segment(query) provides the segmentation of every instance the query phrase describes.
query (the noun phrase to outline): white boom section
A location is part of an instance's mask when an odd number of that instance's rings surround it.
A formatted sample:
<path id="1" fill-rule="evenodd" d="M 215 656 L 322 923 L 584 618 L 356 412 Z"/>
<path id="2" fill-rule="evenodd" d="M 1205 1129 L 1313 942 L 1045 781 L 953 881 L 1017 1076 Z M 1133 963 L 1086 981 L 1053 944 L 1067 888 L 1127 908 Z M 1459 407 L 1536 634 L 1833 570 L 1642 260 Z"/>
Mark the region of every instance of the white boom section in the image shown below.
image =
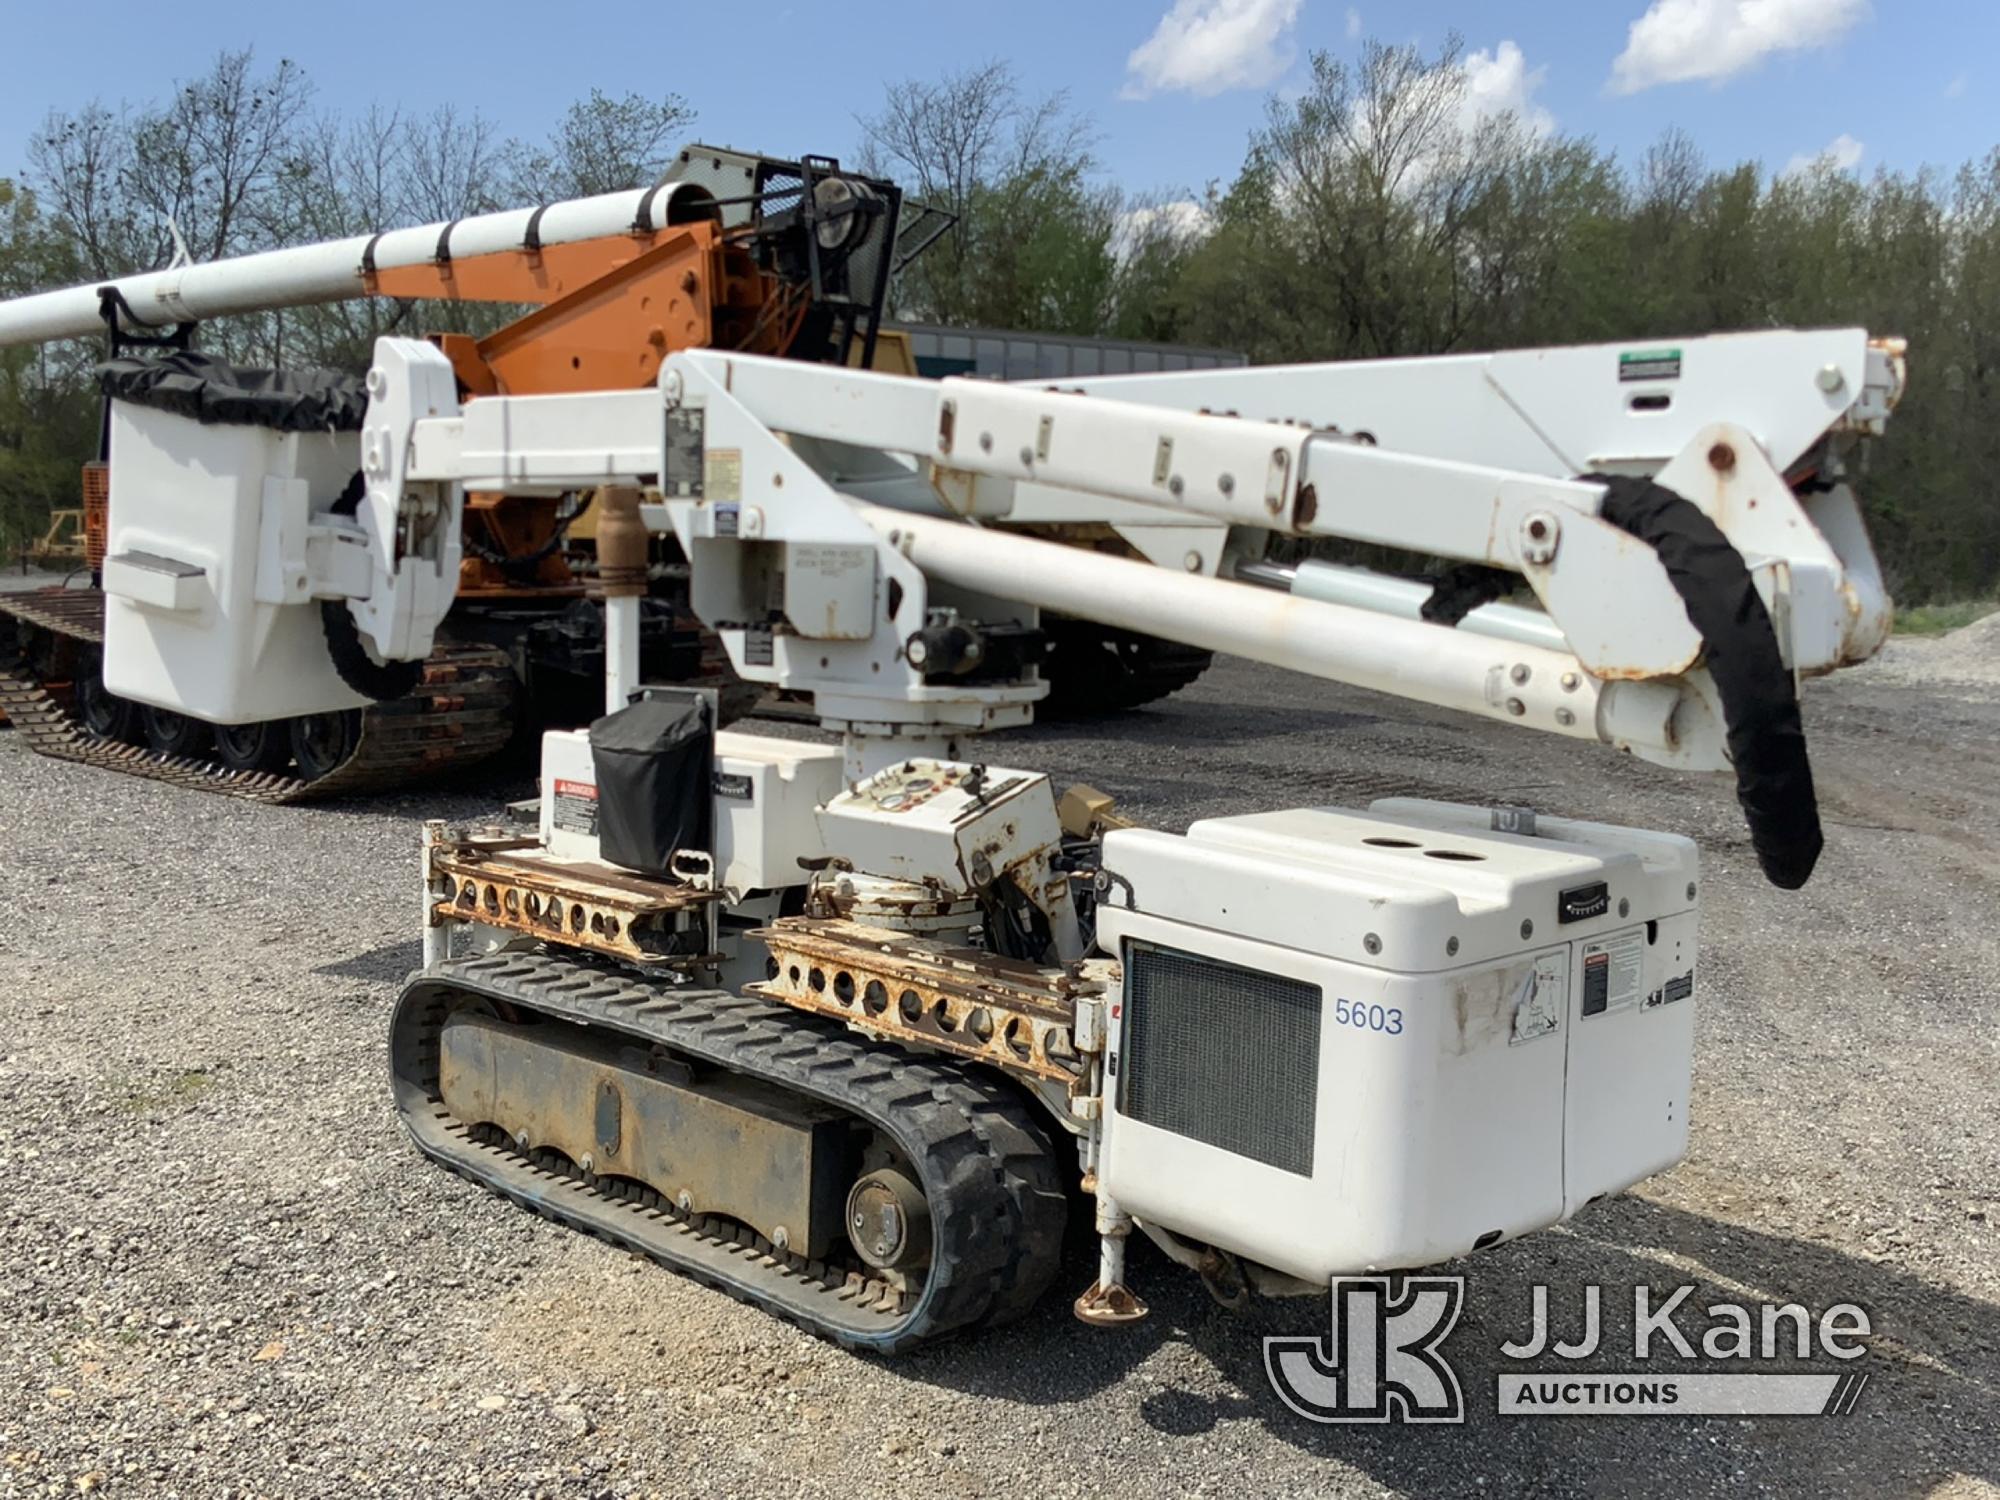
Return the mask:
<path id="1" fill-rule="evenodd" d="M 656 487 L 663 499 L 641 508 L 649 527 L 674 530 L 691 563 L 693 605 L 745 679 L 813 694 L 821 719 L 850 731 L 850 742 L 954 758 L 952 736 L 1024 723 L 1045 688 L 1030 667 L 951 674 L 915 665 L 909 643 L 922 631 L 1034 626 L 1043 607 L 1563 735 L 1603 740 L 1660 763 L 1705 770 L 1725 764 L 1723 725 L 1696 632 L 1653 550 L 1601 518 L 1602 485 L 1370 446 L 1305 427 L 973 381 L 932 382 L 713 351 L 683 351 L 667 359 L 657 390 L 456 401 L 446 357 L 419 340 L 379 342 L 360 454 L 368 502 L 355 518 L 314 513 L 263 541 L 285 608 L 343 598 L 380 658 L 421 658 L 450 600 L 448 540 L 465 490 L 556 493 L 614 483 Z M 1110 505 L 1227 528 L 1250 558 L 1269 534 L 1354 538 L 1507 568 L 1527 580 L 1546 612 L 1520 611 L 1503 636 L 1404 619 L 1412 599 L 1362 590 L 1330 603 L 1256 586 L 993 530 L 1029 483 L 1070 498 L 1069 518 L 1098 524 Z M 1825 670 L 1873 650 L 1886 608 L 1864 530 L 1844 485 L 1801 504 L 1751 431 L 1721 421 L 1701 426 L 1657 476 L 1706 511 L 1752 566 L 1795 669 Z M 163 557 L 195 556 L 201 537 L 149 542 Z"/>
<path id="2" fill-rule="evenodd" d="M 654 524 L 672 524 L 693 562 L 695 611 L 720 634 L 742 676 L 815 693 L 822 717 L 868 731 L 994 727 L 1013 721 L 1039 688 L 929 682 L 909 662 L 902 645 L 939 604 L 1019 619 L 1021 606 L 1046 607 L 1553 732 L 1604 740 L 1666 763 L 1713 768 L 1724 764 L 1712 694 L 1692 665 L 1701 645 L 1651 550 L 1595 519 L 1602 487 L 1386 453 L 1280 426 L 963 382 L 926 383 L 756 358 L 687 351 L 670 359 L 659 394 L 683 432 L 699 432 L 699 458 L 660 440 L 660 411 L 636 393 L 614 398 L 483 398 L 454 420 L 421 422 L 411 434 L 412 476 L 479 487 L 575 485 L 653 475 L 677 498 L 652 508 Z M 1620 670 L 1595 673 L 1577 651 L 1551 651 L 1309 601 L 935 521 L 860 505 L 831 487 L 779 433 L 800 432 L 854 448 L 926 458 L 944 449 L 957 467 L 936 471 L 939 489 L 976 494 L 981 479 L 1028 467 L 1090 498 L 1168 495 L 1192 512 L 1338 535 L 1300 502 L 1301 486 L 1319 482 L 1335 496 L 1357 471 L 1373 493 L 1355 500 L 1372 515 L 1399 507 L 1460 551 L 1496 533 L 1495 512 L 1517 517 L 1522 544 L 1493 555 L 1545 574 L 1546 596 L 1562 601 L 1599 659 L 1612 656 Z M 1157 460 L 1167 449 L 1205 478 L 1200 487 L 1171 484 L 1181 470 Z M 1537 524 L 1545 540 L 1581 538 L 1539 554 L 1522 550 Z M 775 603 L 783 626 L 763 625 Z"/>
<path id="3" fill-rule="evenodd" d="M 1804 459 L 1832 479 L 1816 449 L 1830 436 L 1879 434 L 1907 382 L 1904 342 L 1850 328 L 1751 332 L 1487 353 L 1077 379 L 1064 388 L 1182 411 L 1215 411 L 1347 435 L 1400 453 L 1493 466 L 1562 479 L 1590 471 L 1652 476 L 1711 424 L 1728 421 L 1751 432 L 1775 469 L 1789 472 Z M 1164 566 L 1204 573 L 1225 572 L 1230 550 L 1227 526 L 1127 501 L 1103 501 L 1098 514 L 1141 554 Z M 1061 524 L 1075 519 L 1076 496 L 1069 492 L 1023 479 L 1012 486 L 1005 517 L 1012 525 Z M 1869 566 L 1842 549 L 1856 596 L 1856 620 L 1887 623 L 1886 599 Z M 1828 533 L 1861 532 L 1851 495 L 1821 491 L 1804 503 Z M 1847 659 L 1859 659 L 1879 644 L 1880 631 L 1859 630 Z"/>
<path id="4" fill-rule="evenodd" d="M 1651 549 L 1598 517 L 1602 486 L 1381 447 L 1301 426 L 972 380 L 930 382 L 694 351 L 678 358 L 711 374 L 748 415 L 777 430 L 855 449 L 911 455 L 919 462 L 899 478 L 802 447 L 847 492 L 878 502 L 1006 522 L 1102 519 L 1105 504 L 1123 501 L 1163 521 L 1178 518 L 1305 537 L 1339 537 L 1519 571 L 1585 668 L 1605 678 L 1665 678 L 1690 670 L 1702 644 Z M 1844 485 L 1803 507 L 1753 431 L 1716 420 L 1693 429 L 1685 445 L 1647 467 L 1706 512 L 1745 556 L 1781 628 L 1781 643 L 1797 671 L 1823 671 L 1872 655 L 1886 633 L 1890 608 L 1857 510 Z M 1022 515 L 1016 501 L 1031 487 L 1069 502 Z M 1237 376 L 1264 385 L 1262 370 L 1203 372 L 1212 395 Z M 1152 376 L 1124 384 L 1122 396 L 1142 396 Z M 1866 365 L 1867 337 L 1855 334 L 1853 353 Z M 1831 420 L 1823 409 L 1811 433 L 1823 436 Z"/>
<path id="5" fill-rule="evenodd" d="M 1347 607 L 1192 575 L 999 531 L 866 505 L 858 507 L 865 521 L 933 579 L 1292 670 L 1443 707 L 1663 756 L 1677 744 L 1679 691 L 1666 683 L 1602 682 L 1581 670 L 1575 655 Z"/>
<path id="6" fill-rule="evenodd" d="M 1697 337 L 1440 356 L 1098 377 L 1064 383 L 1091 394 L 1188 411 L 1207 410 L 1340 432 L 1390 450 L 1556 476 L 1595 471 L 1652 475 L 1711 422 L 1728 421 L 1752 431 L 1776 468 L 1788 469 L 1830 430 L 1879 435 L 1907 383 L 1904 342 L 1849 328 L 1728 333 Z M 1016 507 L 1025 515 L 1036 502 L 1026 496 Z"/>
<path id="7" fill-rule="evenodd" d="M 136 325 L 152 327 L 356 298 L 365 295 L 366 267 L 387 270 L 540 245 L 557 245 L 637 230 L 648 231 L 679 220 L 689 205 L 711 201 L 703 190 L 684 183 L 664 185 L 495 213 L 200 264 L 191 264 L 0 302 L 0 347 L 93 336 L 103 331 L 101 291 L 118 291 Z"/>
<path id="8" fill-rule="evenodd" d="M 1355 607 L 1408 620 L 1420 620 L 1431 590 L 1419 582 L 1394 578 L 1360 568 L 1309 559 L 1296 565 L 1257 562 L 1238 564 L 1234 577 L 1282 589 L 1299 598 Z M 1561 632 L 1543 611 L 1495 603 L 1472 609 L 1454 628 L 1558 651 L 1568 649 Z"/>

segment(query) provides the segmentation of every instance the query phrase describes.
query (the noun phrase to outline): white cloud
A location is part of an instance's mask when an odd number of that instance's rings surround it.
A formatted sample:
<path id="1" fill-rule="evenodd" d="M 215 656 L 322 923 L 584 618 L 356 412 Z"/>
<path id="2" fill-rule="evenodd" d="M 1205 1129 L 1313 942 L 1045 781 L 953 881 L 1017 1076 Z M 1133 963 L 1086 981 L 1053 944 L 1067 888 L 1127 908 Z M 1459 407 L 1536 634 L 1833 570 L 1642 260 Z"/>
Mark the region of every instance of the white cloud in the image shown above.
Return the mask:
<path id="1" fill-rule="evenodd" d="M 1303 0 L 1176 0 L 1149 38 L 1129 55 L 1123 98 L 1143 98 L 1155 92 L 1181 90 L 1205 97 L 1240 88 L 1261 88 L 1273 82 L 1290 66 L 1296 54 L 1289 38 Z"/>
<path id="2" fill-rule="evenodd" d="M 1960 71 L 1948 84 L 1944 92 L 1944 97 L 1948 100 L 1955 100 L 1964 94 L 1968 85 L 1968 74 Z"/>
<path id="3" fill-rule="evenodd" d="M 1345 34 L 1348 40 L 1357 40 L 1361 37 L 1363 30 L 1363 22 L 1360 12 L 1356 7 L 1349 6 L 1345 14 Z"/>
<path id="4" fill-rule="evenodd" d="M 1859 164 L 1865 152 L 1865 145 L 1846 132 L 1835 137 L 1820 153 L 1812 155 L 1801 154 L 1793 156 L 1786 166 L 1784 175 L 1796 175 L 1824 165 L 1835 171 L 1844 172 L 1851 170 Z"/>
<path id="5" fill-rule="evenodd" d="M 1610 89 L 1627 95 L 1661 84 L 1697 80 L 1722 81 L 1754 66 L 1769 55 L 1831 45 L 1870 13 L 1869 0 L 1652 0 L 1644 14 L 1631 24 L 1625 49 L 1614 61 Z"/>
<path id="6" fill-rule="evenodd" d="M 1213 222 L 1205 206 L 1193 199 L 1183 199 L 1127 210 L 1119 215 L 1114 225 L 1111 243 L 1112 253 L 1122 262 L 1155 236 L 1178 241 L 1190 241 L 1205 237 L 1213 227 Z"/>
<path id="7" fill-rule="evenodd" d="M 1528 70 L 1522 49 L 1512 40 L 1502 40 L 1491 54 L 1482 48 L 1466 56 L 1461 65 L 1466 84 L 1461 104 L 1461 125 L 1470 130 L 1489 117 L 1512 112 L 1532 135 L 1545 136 L 1552 131 L 1556 122 L 1550 110 L 1535 101 L 1534 95 L 1546 79 L 1546 66 Z"/>

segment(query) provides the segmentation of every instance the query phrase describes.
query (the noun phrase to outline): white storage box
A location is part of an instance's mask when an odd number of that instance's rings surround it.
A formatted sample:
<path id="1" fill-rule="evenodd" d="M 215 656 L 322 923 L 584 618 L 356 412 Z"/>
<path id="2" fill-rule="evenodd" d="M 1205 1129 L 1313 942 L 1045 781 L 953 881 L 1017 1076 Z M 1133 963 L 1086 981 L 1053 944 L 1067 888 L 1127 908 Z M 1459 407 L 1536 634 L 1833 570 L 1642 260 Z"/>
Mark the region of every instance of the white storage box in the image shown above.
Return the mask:
<path id="1" fill-rule="evenodd" d="M 355 434 L 287 433 L 250 425 L 206 424 L 159 409 L 114 400 L 111 418 L 109 530 L 105 566 L 105 685 L 118 695 L 224 724 L 360 707 L 368 701 L 340 681 L 325 646 L 319 605 L 305 594 L 305 579 L 274 575 L 279 528 L 294 528 L 302 538 L 309 514 L 332 503 L 358 467 Z"/>
<path id="2" fill-rule="evenodd" d="M 1116 878 L 1098 913 L 1098 943 L 1125 963 L 1111 1030 L 1113 1072 L 1100 1177 L 1125 1211 L 1306 1279 L 1432 1264 L 1565 1218 L 1584 1203 L 1670 1166 L 1686 1152 L 1696 937 L 1694 847 L 1686 838 L 1545 818 L 1535 837 L 1490 832 L 1487 810 L 1394 800 L 1362 813 L 1316 808 L 1196 823 L 1185 837 L 1132 829 L 1106 836 L 1105 866 Z"/>

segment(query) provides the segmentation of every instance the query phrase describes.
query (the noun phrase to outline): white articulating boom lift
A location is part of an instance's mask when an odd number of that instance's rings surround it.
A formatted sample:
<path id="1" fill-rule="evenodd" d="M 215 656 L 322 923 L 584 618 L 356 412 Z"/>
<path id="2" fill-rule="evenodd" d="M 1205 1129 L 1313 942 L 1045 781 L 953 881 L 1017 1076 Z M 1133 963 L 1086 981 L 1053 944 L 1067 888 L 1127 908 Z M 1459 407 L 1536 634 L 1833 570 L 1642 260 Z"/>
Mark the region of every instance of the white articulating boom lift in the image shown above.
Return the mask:
<path id="1" fill-rule="evenodd" d="M 1881 429 L 1903 385 L 1901 345 L 1849 329 L 1449 359 L 1106 379 L 1063 390 L 895 377 L 707 349 L 671 353 L 641 391 L 460 398 L 446 354 L 413 339 L 378 343 L 358 444 L 363 500 L 336 511 L 330 472 L 268 475 L 259 438 L 239 448 L 260 594 L 278 613 L 343 600 L 376 661 L 422 660 L 449 605 L 463 495 L 598 493 L 607 618 L 606 715 L 589 729 L 545 735 L 538 834 L 426 827 L 422 863 L 423 964 L 396 1004 L 389 1052 L 397 1106 L 424 1153 L 527 1207 L 650 1256 L 852 1347 L 885 1352 L 1025 1312 L 1055 1278 L 1071 1195 L 1089 1197 L 1102 1257 L 1076 1312 L 1094 1324 L 1144 1316 L 1123 1268 L 1135 1227 L 1227 1301 L 1443 1261 L 1550 1224 L 1679 1160 L 1687 1145 L 1699 896 L 1694 845 L 1676 834 L 1408 799 L 1207 819 L 1178 835 L 1092 819 L 1036 772 L 986 763 L 977 736 L 1031 719 L 1042 609 L 1630 752 L 1670 769 L 1734 773 L 1761 865 L 1779 885 L 1802 884 L 1820 847 L 1794 685 L 1874 652 L 1889 609 L 1846 474 L 1851 447 Z M 312 712 L 323 643 L 308 629 L 280 669 L 204 598 L 219 587 L 215 514 L 122 515 L 113 501 L 106 672 L 150 702 Z M 643 682 L 636 642 L 647 538 L 671 532 L 690 563 L 692 606 L 745 679 L 809 695 L 838 746 L 719 730 L 707 695 Z M 1272 537 L 1352 538 L 1461 564 L 1436 587 L 1265 553 Z M 1010 531 L 1076 518 L 1128 528 L 1143 562 Z M 150 426 L 165 488 L 178 444 L 210 470 L 230 462 L 225 428 L 178 434 L 170 418 Z"/>

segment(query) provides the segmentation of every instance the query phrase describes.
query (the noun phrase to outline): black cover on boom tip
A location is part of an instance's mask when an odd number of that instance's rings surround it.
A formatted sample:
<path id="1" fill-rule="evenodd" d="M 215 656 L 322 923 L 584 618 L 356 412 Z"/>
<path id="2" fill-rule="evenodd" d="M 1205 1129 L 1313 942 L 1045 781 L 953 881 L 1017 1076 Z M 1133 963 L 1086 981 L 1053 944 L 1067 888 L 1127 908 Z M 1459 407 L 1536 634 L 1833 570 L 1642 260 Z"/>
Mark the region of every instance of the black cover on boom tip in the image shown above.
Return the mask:
<path id="1" fill-rule="evenodd" d="M 1783 889 L 1798 889 L 1808 881 L 1824 843 L 1794 680 L 1783 662 L 1774 626 L 1744 561 L 1714 522 L 1688 499 L 1648 479 L 1593 473 L 1581 477 L 1606 486 L 1602 518 L 1653 547 L 1705 645 L 1706 664 L 1721 698 L 1738 793 L 1757 857 L 1768 880 Z"/>

